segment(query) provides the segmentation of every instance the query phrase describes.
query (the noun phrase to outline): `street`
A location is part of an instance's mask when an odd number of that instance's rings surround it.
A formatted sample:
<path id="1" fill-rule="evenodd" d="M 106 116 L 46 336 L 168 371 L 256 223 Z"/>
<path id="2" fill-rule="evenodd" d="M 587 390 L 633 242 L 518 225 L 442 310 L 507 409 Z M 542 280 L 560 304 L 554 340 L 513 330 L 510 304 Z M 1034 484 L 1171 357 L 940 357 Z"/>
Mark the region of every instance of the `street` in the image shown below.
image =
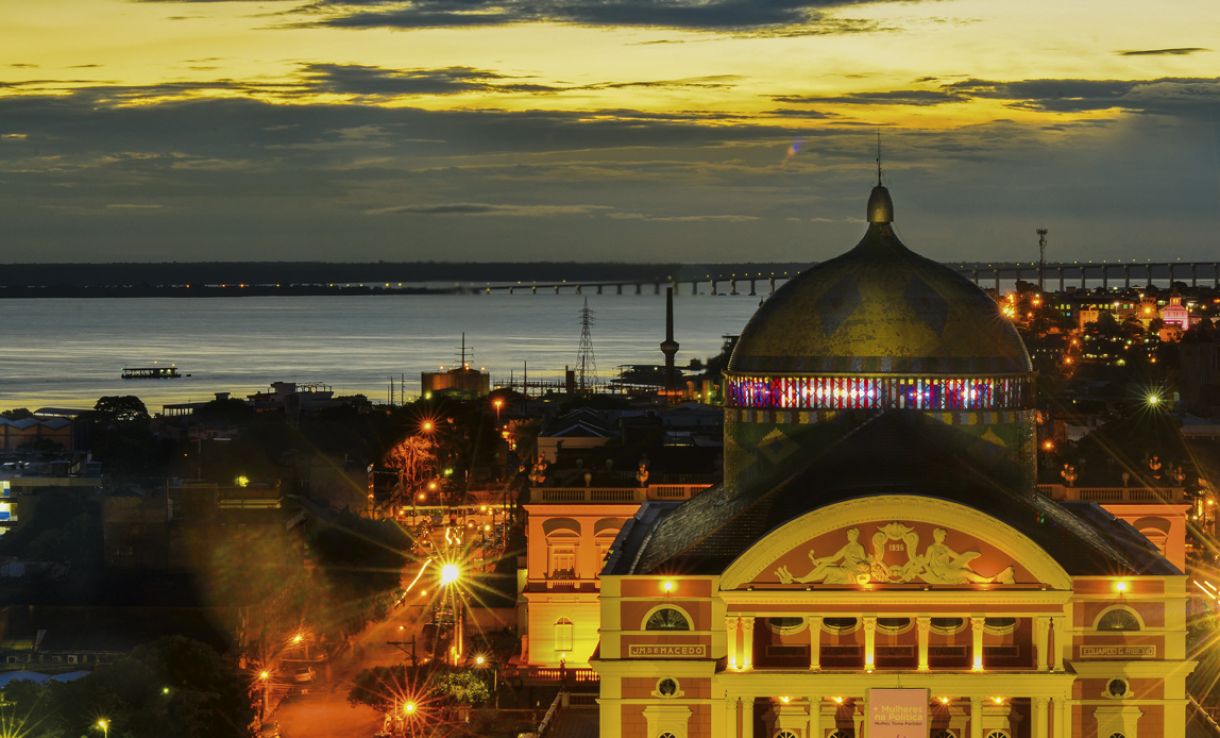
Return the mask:
<path id="1" fill-rule="evenodd" d="M 369 738 L 381 729 L 383 716 L 373 708 L 364 705 L 352 706 L 347 699 L 354 678 L 361 670 L 377 666 L 388 666 L 405 662 L 406 652 L 389 641 L 410 641 L 412 635 L 420 636 L 422 608 L 412 604 L 410 597 L 405 603 L 395 608 L 386 620 L 369 624 L 351 640 L 351 647 L 320 670 L 308 693 L 287 698 L 267 720 L 279 723 L 283 738 Z"/>

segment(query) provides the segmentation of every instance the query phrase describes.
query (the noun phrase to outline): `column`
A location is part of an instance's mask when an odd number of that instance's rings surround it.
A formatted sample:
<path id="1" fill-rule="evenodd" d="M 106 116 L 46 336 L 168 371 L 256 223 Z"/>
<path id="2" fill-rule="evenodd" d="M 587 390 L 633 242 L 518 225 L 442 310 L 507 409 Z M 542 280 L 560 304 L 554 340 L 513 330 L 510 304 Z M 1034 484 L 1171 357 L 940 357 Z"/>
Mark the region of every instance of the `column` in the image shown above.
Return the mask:
<path id="1" fill-rule="evenodd" d="M 725 738 L 739 738 L 739 708 L 740 700 L 736 697 L 730 694 L 726 694 L 725 704 L 724 731 Z"/>
<path id="2" fill-rule="evenodd" d="M 863 620 L 865 642 L 864 647 L 864 664 L 865 670 L 870 672 L 874 670 L 875 666 L 875 641 L 877 620 L 877 616 L 865 616 Z"/>
<path id="3" fill-rule="evenodd" d="M 819 695 L 809 696 L 810 713 L 809 720 L 809 729 L 808 734 L 809 738 L 824 738 L 825 729 L 822 720 L 822 697 Z"/>
<path id="4" fill-rule="evenodd" d="M 735 616 L 725 616 L 726 642 L 726 651 L 728 668 L 732 670 L 738 669 L 740 664 L 740 653 L 738 637 L 738 626 L 741 618 Z"/>
<path id="5" fill-rule="evenodd" d="M 1071 738 L 1071 707 L 1066 697 L 1056 697 L 1052 703 L 1052 711 L 1053 733 L 1054 738 Z"/>
<path id="6" fill-rule="evenodd" d="M 1031 698 L 1031 725 L 1030 732 L 1031 738 L 1049 738 L 1048 719 L 1048 708 L 1049 698 L 1044 697 L 1035 696 Z"/>
<path id="7" fill-rule="evenodd" d="M 1067 630 L 1067 620 L 1065 616 L 1054 616 L 1052 620 L 1053 631 L 1052 670 L 1056 672 L 1064 672 L 1064 653 L 1070 648 L 1071 640 Z"/>
<path id="8" fill-rule="evenodd" d="M 982 698 L 977 696 L 970 697 L 970 717 L 969 732 L 970 738 L 983 738 L 982 723 Z"/>
<path id="9" fill-rule="evenodd" d="M 753 667 L 754 633 L 755 618 L 751 616 L 740 617 L 742 629 L 741 666 L 742 670 L 751 670 Z"/>
<path id="10" fill-rule="evenodd" d="M 742 702 L 743 710 L 741 738 L 754 738 L 754 706 L 755 700 L 753 696 L 748 695 L 742 698 Z M 748 618 L 751 623 L 750 627 L 752 632 L 752 622 L 753 618 Z"/>
<path id="11" fill-rule="evenodd" d="M 982 671 L 984 667 L 983 656 L 983 638 L 985 621 L 985 617 L 971 617 L 970 620 L 972 640 L 972 669 L 975 671 Z"/>
<path id="12" fill-rule="evenodd" d="M 823 616 L 806 616 L 805 621 L 807 625 L 810 636 L 810 650 L 809 669 L 812 671 L 820 671 L 820 645 L 823 620 Z"/>
<path id="13" fill-rule="evenodd" d="M 929 671 L 929 642 L 931 617 L 917 617 L 916 621 L 918 641 L 918 671 Z"/>
<path id="14" fill-rule="evenodd" d="M 1033 619 L 1033 635 L 1035 655 L 1035 668 L 1039 671 L 1048 671 L 1050 662 L 1049 645 L 1049 636 L 1050 618 L 1045 616 L 1038 616 Z"/>

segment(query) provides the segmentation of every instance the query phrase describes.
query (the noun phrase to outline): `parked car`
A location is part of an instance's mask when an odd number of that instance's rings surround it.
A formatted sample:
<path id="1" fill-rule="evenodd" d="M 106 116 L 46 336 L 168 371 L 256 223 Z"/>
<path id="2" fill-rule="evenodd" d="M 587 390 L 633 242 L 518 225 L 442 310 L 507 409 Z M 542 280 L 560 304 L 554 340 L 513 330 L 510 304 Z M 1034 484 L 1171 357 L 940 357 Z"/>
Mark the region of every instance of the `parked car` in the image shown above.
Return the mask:
<path id="1" fill-rule="evenodd" d="M 292 675 L 293 680 L 298 683 L 309 683 L 313 681 L 316 675 L 316 671 L 311 667 L 303 667 L 295 670 Z"/>

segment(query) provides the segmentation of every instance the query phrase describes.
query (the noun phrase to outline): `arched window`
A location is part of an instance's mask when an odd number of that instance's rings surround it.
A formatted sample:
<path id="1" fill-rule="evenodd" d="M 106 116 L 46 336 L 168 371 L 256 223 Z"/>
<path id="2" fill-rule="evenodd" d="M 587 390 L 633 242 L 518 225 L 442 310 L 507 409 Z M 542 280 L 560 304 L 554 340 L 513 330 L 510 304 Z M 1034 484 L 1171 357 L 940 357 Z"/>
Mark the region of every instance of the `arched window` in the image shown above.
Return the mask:
<path id="1" fill-rule="evenodd" d="M 673 733 L 667 731 L 660 734 L 659 734 L 658 738 L 676 738 Z"/>
<path id="2" fill-rule="evenodd" d="M 652 612 L 646 620 L 644 629 L 648 631 L 687 631 L 691 629 L 691 625 L 685 614 L 676 608 L 668 607 L 662 607 Z"/>
<path id="3" fill-rule="evenodd" d="M 835 634 L 844 634 L 854 630 L 859 626 L 859 621 L 855 618 L 825 618 L 823 622 L 823 628 L 828 632 Z"/>
<path id="4" fill-rule="evenodd" d="M 965 629 L 966 625 L 964 618 L 931 618 L 931 629 L 935 632 L 941 635 L 952 635 L 960 632 Z"/>
<path id="5" fill-rule="evenodd" d="M 877 630 L 886 634 L 895 635 L 910 629 L 912 622 L 910 618 L 877 618 Z"/>
<path id="6" fill-rule="evenodd" d="M 622 518 L 607 518 L 597 521 L 594 525 L 594 541 L 599 561 L 604 561 L 608 555 L 619 532 L 625 522 Z"/>
<path id="7" fill-rule="evenodd" d="M 987 738 L 1011 738 L 1008 732 L 1004 730 L 994 730 L 987 734 Z"/>
<path id="8" fill-rule="evenodd" d="M 1110 735 L 1109 738 L 1126 738 L 1124 734 L 1116 732 Z"/>
<path id="9" fill-rule="evenodd" d="M 984 622 L 985 631 L 994 635 L 1007 635 L 1012 633 L 1015 629 L 1017 620 L 1015 618 L 1001 617 L 996 618 L 986 618 Z"/>
<path id="10" fill-rule="evenodd" d="M 934 738 L 958 738 L 952 731 L 948 730 L 943 730 L 936 734 Z"/>
<path id="11" fill-rule="evenodd" d="M 570 518 L 556 518 L 544 521 L 543 526 L 547 550 L 547 566 L 546 573 L 548 578 L 565 580 L 577 578 L 577 554 L 581 533 L 580 522 Z"/>
<path id="12" fill-rule="evenodd" d="M 1140 631 L 1141 627 L 1138 617 L 1130 609 L 1118 607 L 1106 611 L 1101 615 L 1096 624 L 1096 629 L 1100 631 Z"/>
<path id="13" fill-rule="evenodd" d="M 574 626 L 572 621 L 567 618 L 560 618 L 555 622 L 554 631 L 555 650 L 561 652 L 569 652 L 573 650 L 573 634 Z"/>
<path id="14" fill-rule="evenodd" d="M 792 635 L 802 631 L 806 626 L 806 622 L 804 618 L 798 617 L 780 617 L 776 618 L 767 618 L 766 622 L 769 629 L 776 634 L 785 635 Z"/>
<path id="15" fill-rule="evenodd" d="M 798 738 L 795 734 L 789 731 L 785 730 L 781 730 L 776 734 L 775 738 Z"/>
<path id="16" fill-rule="evenodd" d="M 827 738 L 852 738 L 849 734 L 843 731 L 836 730 L 830 734 Z"/>

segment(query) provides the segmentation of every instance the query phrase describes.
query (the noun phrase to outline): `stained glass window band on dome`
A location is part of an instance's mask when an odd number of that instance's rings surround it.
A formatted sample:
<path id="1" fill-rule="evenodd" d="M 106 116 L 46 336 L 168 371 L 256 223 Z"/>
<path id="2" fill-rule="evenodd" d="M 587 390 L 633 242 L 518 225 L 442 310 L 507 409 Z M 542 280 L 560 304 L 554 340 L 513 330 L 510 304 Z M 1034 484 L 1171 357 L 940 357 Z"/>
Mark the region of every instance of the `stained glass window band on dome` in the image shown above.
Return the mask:
<path id="1" fill-rule="evenodd" d="M 1024 376 L 958 377 L 900 376 L 726 376 L 728 407 L 774 409 L 815 409 L 838 410 L 857 409 L 980 410 L 1025 409 L 1032 407 L 1033 393 L 1031 378 Z"/>

